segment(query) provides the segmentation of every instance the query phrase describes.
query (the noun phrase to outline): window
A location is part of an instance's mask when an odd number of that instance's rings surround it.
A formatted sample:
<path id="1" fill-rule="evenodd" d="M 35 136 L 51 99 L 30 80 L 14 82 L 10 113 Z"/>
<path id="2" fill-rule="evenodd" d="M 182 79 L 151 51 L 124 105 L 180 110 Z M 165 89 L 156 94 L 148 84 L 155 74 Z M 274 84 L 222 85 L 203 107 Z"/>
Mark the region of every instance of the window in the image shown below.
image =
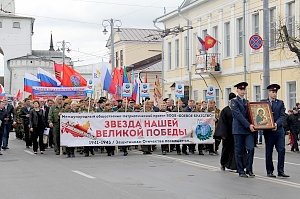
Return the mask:
<path id="1" fill-rule="evenodd" d="M 229 103 L 228 104 L 229 100 L 229 95 L 231 92 L 231 88 L 225 88 L 225 96 L 224 100 L 225 98 L 224 102 L 224 106 L 227 106 Z"/>
<path id="2" fill-rule="evenodd" d="M 225 57 L 229 57 L 231 55 L 230 50 L 230 22 L 226 22 L 228 23 L 225 23 L 225 32 L 224 39 L 225 43 L 224 41 L 225 45 L 225 53 L 224 51 Z"/>
<path id="3" fill-rule="evenodd" d="M 196 102 L 199 100 L 198 91 L 199 90 L 194 90 L 193 93 L 193 97 Z"/>
<path id="4" fill-rule="evenodd" d="M 254 92 L 253 99 L 256 103 L 257 102 L 261 101 L 261 86 L 254 86 Z"/>
<path id="5" fill-rule="evenodd" d="M 295 35 L 295 2 L 291 2 L 287 4 L 287 27 L 289 35 L 290 36 L 294 37 Z"/>
<path id="6" fill-rule="evenodd" d="M 175 42 L 175 68 L 178 68 L 179 66 L 179 39 L 176 39 Z"/>
<path id="7" fill-rule="evenodd" d="M 213 29 L 213 36 L 217 41 L 218 39 L 218 26 L 214 26 Z M 213 48 L 213 53 L 218 53 L 218 40 L 217 42 Z"/>
<path id="8" fill-rule="evenodd" d="M 288 105 L 287 103 L 288 109 L 292 109 L 296 104 L 297 95 L 296 94 L 296 82 L 294 81 L 292 82 L 288 82 L 287 85 L 288 88 L 287 89 Z"/>
<path id="9" fill-rule="evenodd" d="M 118 52 L 115 53 L 116 67 L 119 67 L 119 61 Z"/>
<path id="10" fill-rule="evenodd" d="M 207 90 L 203 90 L 203 101 L 207 101 L 206 96 Z"/>
<path id="11" fill-rule="evenodd" d="M 203 41 L 208 33 L 207 30 L 208 29 L 204 29 L 202 32 L 202 35 Z"/>
<path id="12" fill-rule="evenodd" d="M 254 14 L 253 17 L 253 34 L 259 34 L 259 14 L 257 13 L 258 14 Z"/>
<path id="13" fill-rule="evenodd" d="M 170 53 L 172 53 L 171 49 L 172 51 L 171 46 L 172 48 L 171 43 L 170 41 L 168 44 L 168 67 L 171 71 L 171 65 L 172 67 L 171 63 L 172 65 L 172 54 Z"/>
<path id="14" fill-rule="evenodd" d="M 185 36 L 184 39 L 184 65 L 187 66 L 188 66 L 188 58 L 189 60 L 188 53 L 188 45 L 187 36 Z"/>
<path id="15" fill-rule="evenodd" d="M 123 58 L 124 60 L 123 54 L 123 50 L 120 50 L 120 66 L 124 66 L 124 63 Z"/>
<path id="16" fill-rule="evenodd" d="M 219 89 L 215 89 L 215 97 L 216 107 L 219 108 L 220 106 L 220 90 Z"/>
<path id="17" fill-rule="evenodd" d="M 20 22 L 13 22 L 13 28 L 20 28 Z"/>
<path id="18" fill-rule="evenodd" d="M 243 18 L 239 18 L 238 20 L 237 18 L 237 38 L 238 36 L 237 41 L 238 41 L 237 45 L 238 43 L 237 48 L 237 54 L 242 54 L 243 52 Z"/>
<path id="19" fill-rule="evenodd" d="M 269 36 L 270 40 L 270 48 L 272 48 L 276 47 L 276 8 L 274 7 L 275 8 L 271 8 L 270 11 L 270 38 Z"/>

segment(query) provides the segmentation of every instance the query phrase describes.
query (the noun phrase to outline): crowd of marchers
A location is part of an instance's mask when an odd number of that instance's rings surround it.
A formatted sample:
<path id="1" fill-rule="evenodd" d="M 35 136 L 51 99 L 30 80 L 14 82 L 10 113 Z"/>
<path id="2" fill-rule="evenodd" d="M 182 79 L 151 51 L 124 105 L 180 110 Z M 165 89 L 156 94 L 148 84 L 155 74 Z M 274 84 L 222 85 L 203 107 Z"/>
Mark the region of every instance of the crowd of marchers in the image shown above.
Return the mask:
<path id="1" fill-rule="evenodd" d="M 255 147 L 264 141 L 266 153 L 266 166 L 267 176 L 275 178 L 272 154 L 274 146 L 278 153 L 278 176 L 285 177 L 289 176 L 284 172 L 285 140 L 286 135 L 289 139 L 290 151 L 299 152 L 298 144 L 300 128 L 300 105 L 298 102 L 292 110 L 285 110 L 283 101 L 277 99 L 277 92 L 280 86 L 276 84 L 268 86 L 269 98 L 264 100 L 270 103 L 276 128 L 272 130 L 257 131 L 251 123 L 248 112 L 248 100 L 245 100 L 247 83 L 243 82 L 236 85 L 236 94 L 232 93 L 229 94 L 229 105 L 221 110 L 217 107 L 214 100 L 196 102 L 195 100 L 190 100 L 185 104 L 180 100 L 175 101 L 172 99 L 167 98 L 163 100 L 156 105 L 151 99 L 147 98 L 139 105 L 133 100 L 126 101 L 121 99 L 117 100 L 101 97 L 97 100 L 87 98 L 80 100 L 72 100 L 59 94 L 55 99 L 44 99 L 34 100 L 27 98 L 19 102 L 12 102 L 4 98 L 0 101 L 0 155 L 4 155 L 1 150 L 9 150 L 9 135 L 12 129 L 15 133 L 17 139 L 24 140 L 27 149 L 32 148 L 34 154 L 44 154 L 46 149 L 53 149 L 56 155 L 64 154 L 67 157 L 75 157 L 75 152 L 79 155 L 88 156 L 98 153 L 105 153 L 109 156 L 115 155 L 116 146 L 96 147 L 89 146 L 83 147 L 60 147 L 60 116 L 62 113 L 95 112 L 211 112 L 215 114 L 215 120 L 216 128 L 214 134 L 214 144 L 186 144 L 162 145 L 158 147 L 154 145 L 130 146 L 118 146 L 124 156 L 128 156 L 128 150 L 134 148 L 139 149 L 145 154 L 149 154 L 161 147 L 161 154 L 166 155 L 174 150 L 179 155 L 197 154 L 202 155 L 206 154 L 215 156 L 219 154 L 219 148 L 221 148 L 221 155 L 220 162 L 222 170 L 229 169 L 237 171 L 240 177 L 255 177 L 252 167 Z M 47 135 L 45 135 L 45 129 L 49 129 Z M 222 143 L 222 147 L 218 146 Z"/>

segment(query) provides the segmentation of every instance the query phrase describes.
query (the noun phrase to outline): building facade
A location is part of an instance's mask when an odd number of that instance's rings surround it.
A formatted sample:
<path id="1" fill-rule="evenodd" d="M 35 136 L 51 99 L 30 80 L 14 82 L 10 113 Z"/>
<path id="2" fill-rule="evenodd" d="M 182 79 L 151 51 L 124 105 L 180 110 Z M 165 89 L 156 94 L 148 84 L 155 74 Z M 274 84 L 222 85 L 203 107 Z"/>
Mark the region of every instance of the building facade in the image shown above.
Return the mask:
<path id="1" fill-rule="evenodd" d="M 270 29 L 266 30 L 263 27 L 263 9 L 262 1 L 258 0 L 247 0 L 245 4 L 245 19 L 243 9 L 244 3 L 240 0 L 186 0 L 178 9 L 156 19 L 157 22 L 162 22 L 166 28 L 166 32 L 174 34 L 167 34 L 163 41 L 164 51 L 164 91 L 165 97 L 174 97 L 174 89 L 172 85 L 177 82 L 183 83 L 188 86 L 190 85 L 190 97 L 198 101 L 206 99 L 207 86 L 213 86 L 215 89 L 217 106 L 222 107 L 226 106 L 228 102 L 228 94 L 234 90 L 233 85 L 239 82 L 246 80 L 249 84 L 247 97 L 251 101 L 258 101 L 262 98 L 263 86 L 263 49 L 256 50 L 252 50 L 248 43 L 250 37 L 254 34 L 258 34 L 262 37 L 264 30 L 269 32 L 270 58 L 270 82 L 280 84 L 281 88 L 278 93 L 278 97 L 284 100 L 288 109 L 292 108 L 296 102 L 300 101 L 300 71 L 299 62 L 296 55 L 287 48 L 287 45 L 282 42 L 279 27 L 286 23 L 290 35 L 299 38 L 300 33 L 296 26 L 300 21 L 300 0 L 278 0 L 270 1 L 269 5 Z M 217 44 L 205 53 L 199 49 L 202 47 L 199 41 L 198 37 L 204 39 L 207 34 L 218 40 Z M 245 29 L 243 24 L 245 20 Z"/>

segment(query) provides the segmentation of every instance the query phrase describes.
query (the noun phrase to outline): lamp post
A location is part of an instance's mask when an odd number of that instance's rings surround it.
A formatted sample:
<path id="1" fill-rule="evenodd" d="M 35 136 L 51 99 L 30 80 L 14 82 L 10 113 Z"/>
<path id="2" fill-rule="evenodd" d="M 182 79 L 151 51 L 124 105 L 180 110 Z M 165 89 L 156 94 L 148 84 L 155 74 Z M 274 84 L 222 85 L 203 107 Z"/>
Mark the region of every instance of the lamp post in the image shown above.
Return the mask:
<path id="1" fill-rule="evenodd" d="M 66 42 L 64 39 L 63 41 L 57 42 L 56 46 L 58 47 L 57 51 L 58 51 L 62 50 L 63 54 L 62 60 L 63 62 L 63 67 L 65 64 L 65 52 L 66 50 L 69 54 L 70 50 L 71 52 L 70 47 L 71 46 L 70 42 Z M 73 69 L 73 66 L 72 67 Z"/>
<path id="2" fill-rule="evenodd" d="M 104 20 L 102 22 L 103 29 L 104 27 L 103 34 L 106 35 L 108 33 L 107 28 L 109 25 L 111 29 L 110 47 L 111 55 L 111 62 L 112 72 L 115 66 L 114 53 L 114 39 L 115 33 L 114 29 L 116 25 L 117 29 L 116 33 L 117 32 L 121 32 L 120 28 L 122 25 L 121 20 L 108 19 Z"/>

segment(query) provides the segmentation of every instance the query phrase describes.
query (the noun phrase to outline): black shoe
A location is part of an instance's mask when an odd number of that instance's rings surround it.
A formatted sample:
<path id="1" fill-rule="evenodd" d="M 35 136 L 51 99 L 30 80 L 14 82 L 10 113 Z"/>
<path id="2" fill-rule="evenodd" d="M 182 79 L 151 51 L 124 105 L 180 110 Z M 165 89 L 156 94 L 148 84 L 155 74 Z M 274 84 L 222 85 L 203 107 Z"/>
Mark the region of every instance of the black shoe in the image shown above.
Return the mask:
<path id="1" fill-rule="evenodd" d="M 222 171 L 225 171 L 225 166 L 224 165 L 220 165 L 222 166 L 220 167 Z"/>
<path id="2" fill-rule="evenodd" d="M 273 173 L 269 173 L 268 175 L 267 173 L 267 177 L 276 178 L 276 177 Z"/>
<path id="3" fill-rule="evenodd" d="M 7 147 L 2 147 L 3 151 L 4 150 L 10 149 Z"/>
<path id="4" fill-rule="evenodd" d="M 163 150 L 162 155 L 166 155 L 167 154 L 165 150 L 164 152 Z"/>
<path id="5" fill-rule="evenodd" d="M 278 173 L 278 177 L 284 177 L 285 178 L 290 177 L 290 176 L 284 173 L 280 173 L 279 175 Z"/>
<path id="6" fill-rule="evenodd" d="M 75 158 L 75 154 L 71 154 L 71 157 L 74 158 Z"/>
<path id="7" fill-rule="evenodd" d="M 0 155 L 3 155 L 1 152 L 0 150 Z"/>
<path id="8" fill-rule="evenodd" d="M 27 149 L 30 149 L 30 146 L 26 146 Z"/>
<path id="9" fill-rule="evenodd" d="M 185 151 L 186 152 L 182 152 L 184 153 L 182 154 L 189 155 L 189 153 Z"/>
<path id="10" fill-rule="evenodd" d="M 56 155 L 60 155 L 60 152 L 56 152 Z"/>
<path id="11" fill-rule="evenodd" d="M 95 155 L 94 151 L 91 151 L 91 155 Z"/>
<path id="12" fill-rule="evenodd" d="M 111 153 L 108 153 L 107 156 L 112 156 Z"/>
<path id="13" fill-rule="evenodd" d="M 71 154 L 69 154 L 68 153 L 67 158 L 70 158 L 71 156 Z"/>
<path id="14" fill-rule="evenodd" d="M 124 152 L 124 156 L 127 156 L 128 154 L 128 152 Z"/>
<path id="15" fill-rule="evenodd" d="M 177 155 L 181 155 L 181 152 L 177 152 Z"/>
<path id="16" fill-rule="evenodd" d="M 250 177 L 255 177 L 255 174 L 251 171 L 246 171 L 246 174 Z"/>
<path id="17" fill-rule="evenodd" d="M 249 178 L 248 177 L 245 173 L 243 174 L 239 174 L 239 177 L 245 178 Z"/>
<path id="18" fill-rule="evenodd" d="M 86 154 L 83 156 L 88 157 L 89 157 L 89 154 Z"/>
<path id="19" fill-rule="evenodd" d="M 200 150 L 199 155 L 204 155 L 203 151 L 201 151 Z"/>

